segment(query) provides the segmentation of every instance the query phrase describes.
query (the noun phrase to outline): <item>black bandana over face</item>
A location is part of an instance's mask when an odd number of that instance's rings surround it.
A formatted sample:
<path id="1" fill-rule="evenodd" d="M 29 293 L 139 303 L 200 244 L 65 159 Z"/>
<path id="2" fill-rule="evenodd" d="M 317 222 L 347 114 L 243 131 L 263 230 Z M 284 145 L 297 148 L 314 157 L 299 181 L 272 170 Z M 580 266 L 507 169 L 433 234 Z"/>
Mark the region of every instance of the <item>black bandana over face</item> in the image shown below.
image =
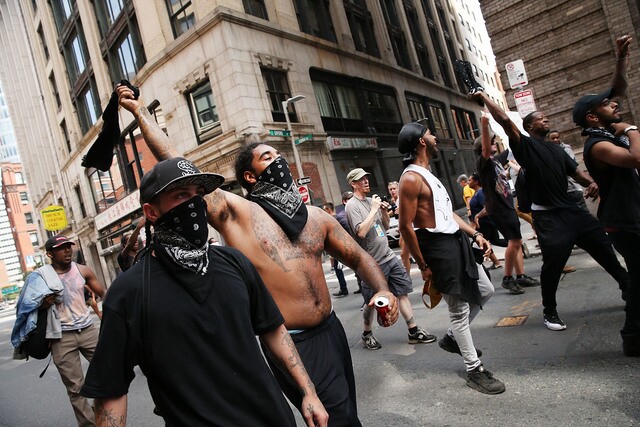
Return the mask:
<path id="1" fill-rule="evenodd" d="M 268 166 L 257 179 L 257 182 L 249 195 L 249 199 L 260 205 L 283 230 L 290 240 L 296 239 L 306 225 L 308 214 L 306 206 L 303 202 L 297 187 L 294 181 L 287 162 L 284 158 L 279 157 Z"/>
<path id="2" fill-rule="evenodd" d="M 208 234 L 206 210 L 206 203 L 202 196 L 195 196 L 187 201 L 175 207 L 161 216 L 154 225 L 154 235 L 155 249 L 167 255 L 176 264 L 199 275 L 206 274 L 209 262 L 208 253 Z"/>

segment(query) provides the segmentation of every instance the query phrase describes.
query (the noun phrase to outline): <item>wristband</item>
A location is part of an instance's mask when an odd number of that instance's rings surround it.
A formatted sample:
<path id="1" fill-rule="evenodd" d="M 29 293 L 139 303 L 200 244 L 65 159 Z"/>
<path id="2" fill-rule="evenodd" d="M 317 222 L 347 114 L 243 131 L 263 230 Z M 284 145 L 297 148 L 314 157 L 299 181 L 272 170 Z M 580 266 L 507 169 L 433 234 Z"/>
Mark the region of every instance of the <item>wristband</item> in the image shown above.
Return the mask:
<path id="1" fill-rule="evenodd" d="M 638 131 L 638 127 L 634 125 L 631 125 L 624 129 L 623 133 L 626 135 L 628 131 L 634 130 Z"/>
<path id="2" fill-rule="evenodd" d="M 473 234 L 472 239 L 477 242 L 477 237 L 479 236 L 484 237 L 482 233 L 477 231 Z"/>
<path id="3" fill-rule="evenodd" d="M 425 271 L 428 267 L 425 263 L 425 266 L 423 267 L 418 267 L 420 271 Z"/>

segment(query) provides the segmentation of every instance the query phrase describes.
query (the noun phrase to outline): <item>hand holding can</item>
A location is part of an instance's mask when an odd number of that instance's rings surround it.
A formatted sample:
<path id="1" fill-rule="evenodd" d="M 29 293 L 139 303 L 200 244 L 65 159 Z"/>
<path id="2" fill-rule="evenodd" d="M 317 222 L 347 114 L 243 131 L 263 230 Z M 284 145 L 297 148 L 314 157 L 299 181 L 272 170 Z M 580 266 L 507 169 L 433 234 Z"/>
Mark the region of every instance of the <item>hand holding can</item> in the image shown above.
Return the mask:
<path id="1" fill-rule="evenodd" d="M 385 296 L 377 296 L 374 301 L 374 306 L 377 312 L 377 320 L 379 325 L 383 327 L 387 327 L 391 325 L 391 322 L 388 320 L 387 315 L 390 310 L 389 303 L 389 299 Z"/>

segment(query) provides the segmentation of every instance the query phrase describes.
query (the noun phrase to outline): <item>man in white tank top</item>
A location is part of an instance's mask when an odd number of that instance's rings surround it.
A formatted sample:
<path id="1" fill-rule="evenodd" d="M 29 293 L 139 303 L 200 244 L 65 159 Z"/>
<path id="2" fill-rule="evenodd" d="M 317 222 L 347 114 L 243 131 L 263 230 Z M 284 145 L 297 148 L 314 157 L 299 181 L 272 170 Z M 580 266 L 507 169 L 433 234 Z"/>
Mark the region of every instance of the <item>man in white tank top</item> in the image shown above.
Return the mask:
<path id="1" fill-rule="evenodd" d="M 96 295 L 103 299 L 106 289 L 89 267 L 73 262 L 73 252 L 72 245 L 76 244 L 64 236 L 58 235 L 49 239 L 45 244 L 46 253 L 63 286 L 62 301 L 57 307 L 60 317 L 62 333 L 61 339 L 51 341 L 51 349 L 54 362 L 66 387 L 73 410 L 79 426 L 95 426 L 94 414 L 92 408 L 87 399 L 79 394 L 81 388 L 84 382 L 84 375 L 81 363 L 80 353 L 90 362 L 98 340 L 98 329 L 94 326 L 92 316 L 86 304 L 84 295 L 85 285 Z M 41 308 L 47 308 L 54 303 L 55 295 L 51 295 L 44 298 Z"/>
<path id="2" fill-rule="evenodd" d="M 439 342 L 440 347 L 447 351 L 459 354 L 463 357 L 468 375 L 466 385 L 485 394 L 498 394 L 505 391 L 505 385 L 484 368 L 480 360 L 481 352 L 474 347 L 469 327 L 470 323 L 493 294 L 494 289 L 483 268 L 475 262 L 468 236 L 489 255 L 491 245 L 477 232 L 453 212 L 450 197 L 442 183 L 429 170 L 430 160 L 437 157 L 438 152 L 435 135 L 419 123 L 411 123 L 403 126 L 398 138 L 400 152 L 406 155 L 403 161 L 406 167 L 400 180 L 399 198 L 401 206 L 399 224 L 400 231 L 425 280 L 433 279 L 433 284 L 442 294 L 449 307 L 450 327 L 447 333 Z"/>

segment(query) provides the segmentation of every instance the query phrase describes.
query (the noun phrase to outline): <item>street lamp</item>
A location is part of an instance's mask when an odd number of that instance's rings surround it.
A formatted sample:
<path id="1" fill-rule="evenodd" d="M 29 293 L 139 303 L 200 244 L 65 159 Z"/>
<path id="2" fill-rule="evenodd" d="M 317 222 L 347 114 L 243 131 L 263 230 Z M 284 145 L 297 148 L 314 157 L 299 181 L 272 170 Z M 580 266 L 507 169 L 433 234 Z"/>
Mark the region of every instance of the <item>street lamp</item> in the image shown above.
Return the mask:
<path id="1" fill-rule="evenodd" d="M 302 164 L 295 142 L 289 117 L 288 109 L 288 105 L 299 101 L 305 99 L 305 95 L 297 95 L 284 101 L 282 101 L 282 105 L 287 125 L 289 131 L 294 158 L 297 168 L 299 178 L 302 178 L 304 175 Z"/>

